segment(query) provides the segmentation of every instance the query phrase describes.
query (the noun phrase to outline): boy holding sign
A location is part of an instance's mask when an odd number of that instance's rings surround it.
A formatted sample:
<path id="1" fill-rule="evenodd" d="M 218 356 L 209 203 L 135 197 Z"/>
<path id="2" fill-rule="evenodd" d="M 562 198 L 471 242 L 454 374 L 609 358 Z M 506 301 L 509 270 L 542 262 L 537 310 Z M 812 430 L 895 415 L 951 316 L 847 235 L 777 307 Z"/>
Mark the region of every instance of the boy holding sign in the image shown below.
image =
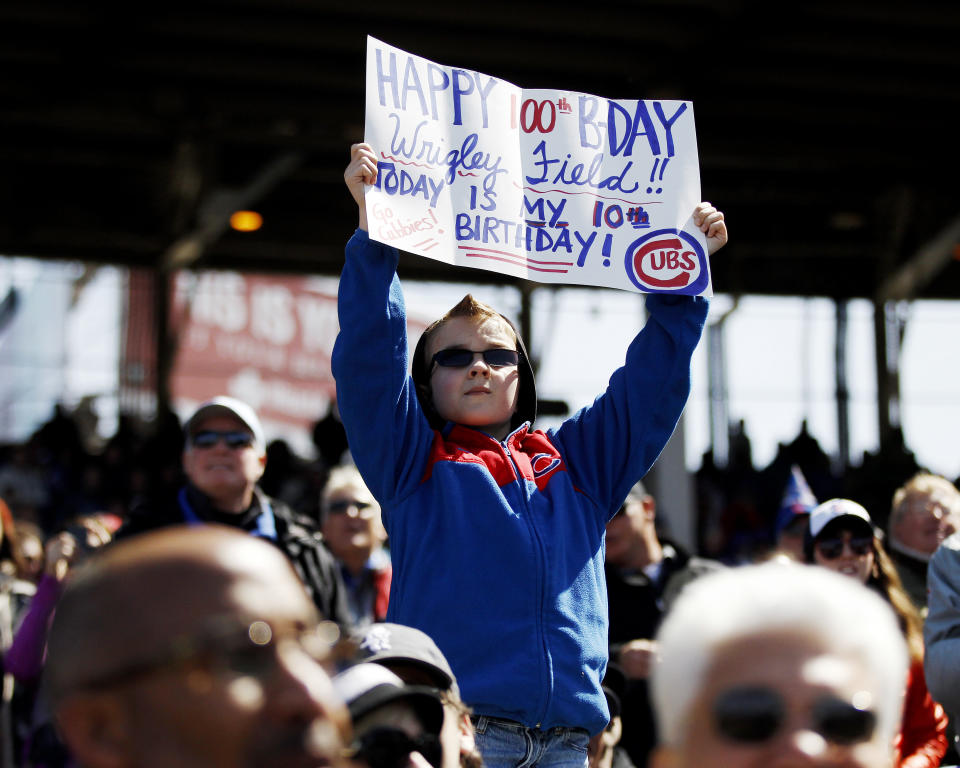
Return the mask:
<path id="1" fill-rule="evenodd" d="M 707 302 L 700 297 L 651 295 L 646 299 L 651 318 L 629 347 L 625 366 L 615 372 L 605 393 L 554 431 L 532 431 L 537 402 L 533 372 L 521 339 L 506 318 L 468 296 L 425 331 L 415 351 L 409 378 L 404 302 L 396 272 L 398 251 L 368 239 L 363 185 L 375 182 L 378 158 L 369 144 L 354 145 L 344 179 L 359 207 L 359 228 L 348 243 L 338 298 L 340 329 L 332 360 L 340 411 L 356 464 L 382 507 L 395 569 L 387 620 L 417 627 L 431 636 L 448 658 L 460 684 L 463 699 L 474 708 L 478 743 L 488 767 L 546 764 L 556 768 L 585 765 L 588 738 L 604 729 L 609 715 L 601 685 L 607 659 L 607 609 L 603 565 L 603 531 L 634 483 L 645 474 L 673 432 L 689 393 L 689 362 L 706 320 Z M 713 253 L 728 240 L 722 213 L 702 202 L 693 214 Z"/>

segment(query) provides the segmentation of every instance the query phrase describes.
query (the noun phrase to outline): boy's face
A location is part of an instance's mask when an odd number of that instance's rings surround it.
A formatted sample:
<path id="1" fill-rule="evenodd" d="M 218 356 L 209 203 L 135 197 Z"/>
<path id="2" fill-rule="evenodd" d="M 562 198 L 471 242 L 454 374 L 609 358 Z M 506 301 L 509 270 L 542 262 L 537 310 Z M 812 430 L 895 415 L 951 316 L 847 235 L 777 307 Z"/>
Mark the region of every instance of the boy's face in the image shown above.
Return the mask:
<path id="1" fill-rule="evenodd" d="M 434 406 L 439 415 L 446 420 L 480 429 L 501 440 L 509 433 L 511 418 L 516 410 L 519 390 L 519 373 L 517 365 L 491 366 L 479 355 L 474 355 L 472 362 L 463 368 L 445 367 L 432 362 L 433 355 L 444 349 L 465 349 L 478 352 L 496 348 L 516 350 L 516 340 L 508 325 L 498 317 L 477 318 L 455 317 L 448 320 L 434 332 L 427 349 L 431 392 Z"/>

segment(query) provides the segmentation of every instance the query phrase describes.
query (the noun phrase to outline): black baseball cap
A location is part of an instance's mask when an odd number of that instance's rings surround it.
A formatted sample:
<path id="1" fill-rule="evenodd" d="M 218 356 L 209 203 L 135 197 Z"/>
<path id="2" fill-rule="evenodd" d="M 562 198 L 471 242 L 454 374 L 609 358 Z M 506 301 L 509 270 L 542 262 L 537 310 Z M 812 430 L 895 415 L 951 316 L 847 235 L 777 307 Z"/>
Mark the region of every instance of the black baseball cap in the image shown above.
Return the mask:
<path id="1" fill-rule="evenodd" d="M 418 629 L 400 624 L 384 622 L 371 625 L 354 638 L 358 646 L 357 661 L 381 663 L 389 667 L 391 663 L 403 663 L 419 667 L 429 674 L 430 678 L 438 682 L 437 688 L 448 690 L 459 698 L 459 691 L 454 673 L 444 655 L 430 636 Z"/>

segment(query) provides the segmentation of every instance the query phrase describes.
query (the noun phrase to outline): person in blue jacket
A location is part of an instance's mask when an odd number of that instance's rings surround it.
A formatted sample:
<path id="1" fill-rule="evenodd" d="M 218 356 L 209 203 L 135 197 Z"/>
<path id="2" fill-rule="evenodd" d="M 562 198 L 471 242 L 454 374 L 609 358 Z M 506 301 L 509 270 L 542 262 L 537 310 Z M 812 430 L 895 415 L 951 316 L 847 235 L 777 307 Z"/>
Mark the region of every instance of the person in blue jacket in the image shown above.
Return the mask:
<path id="1" fill-rule="evenodd" d="M 397 274 L 398 250 L 368 239 L 363 185 L 375 182 L 378 162 L 373 147 L 354 144 L 344 179 L 359 207 L 359 227 L 348 243 L 338 296 L 340 331 L 332 357 L 339 409 L 356 465 L 381 506 L 394 566 L 387 620 L 416 627 L 432 637 L 448 659 L 459 681 L 464 701 L 473 707 L 478 746 L 488 767 L 546 765 L 556 768 L 586 765 L 588 737 L 604 729 L 609 716 L 601 684 L 607 661 L 607 606 L 603 556 L 605 527 L 632 487 L 649 469 L 675 428 L 690 390 L 690 357 L 699 340 L 708 310 L 703 297 L 648 295 L 649 320 L 628 348 L 625 365 L 613 374 L 606 392 L 554 430 L 532 430 L 537 403 L 533 370 L 521 339 L 508 319 L 469 296 L 424 332 L 414 353 L 409 377 L 405 306 Z M 693 214 L 713 253 L 728 240 L 723 213 L 702 202 Z"/>

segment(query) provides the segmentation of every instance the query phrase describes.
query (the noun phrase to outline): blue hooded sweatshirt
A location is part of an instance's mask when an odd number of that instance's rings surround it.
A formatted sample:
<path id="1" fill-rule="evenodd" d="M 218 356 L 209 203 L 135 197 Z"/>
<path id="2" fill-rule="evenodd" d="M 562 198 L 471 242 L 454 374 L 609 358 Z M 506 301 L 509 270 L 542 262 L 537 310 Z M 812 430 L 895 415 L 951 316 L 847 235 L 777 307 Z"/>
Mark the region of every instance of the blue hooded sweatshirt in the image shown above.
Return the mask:
<path id="1" fill-rule="evenodd" d="M 604 729 L 609 717 L 601 682 L 607 662 L 607 604 L 604 574 L 604 530 L 631 487 L 647 472 L 673 432 L 690 391 L 690 357 L 699 340 L 706 317 L 707 300 L 683 296 L 647 296 L 649 321 L 628 347 L 625 365 L 613 373 L 606 391 L 555 430 L 534 431 L 524 422 L 502 441 L 473 428 L 450 423 L 437 430 L 431 426 L 409 374 L 405 308 L 396 269 L 399 254 L 358 230 L 348 243 L 338 296 L 340 331 L 332 357 L 339 409 L 356 465 L 382 507 L 394 569 L 387 620 L 416 627 L 431 636 L 449 660 L 465 702 L 479 715 L 509 719 L 533 728 L 576 727 L 594 734 Z M 577 351 L 567 350 L 574 365 Z"/>

